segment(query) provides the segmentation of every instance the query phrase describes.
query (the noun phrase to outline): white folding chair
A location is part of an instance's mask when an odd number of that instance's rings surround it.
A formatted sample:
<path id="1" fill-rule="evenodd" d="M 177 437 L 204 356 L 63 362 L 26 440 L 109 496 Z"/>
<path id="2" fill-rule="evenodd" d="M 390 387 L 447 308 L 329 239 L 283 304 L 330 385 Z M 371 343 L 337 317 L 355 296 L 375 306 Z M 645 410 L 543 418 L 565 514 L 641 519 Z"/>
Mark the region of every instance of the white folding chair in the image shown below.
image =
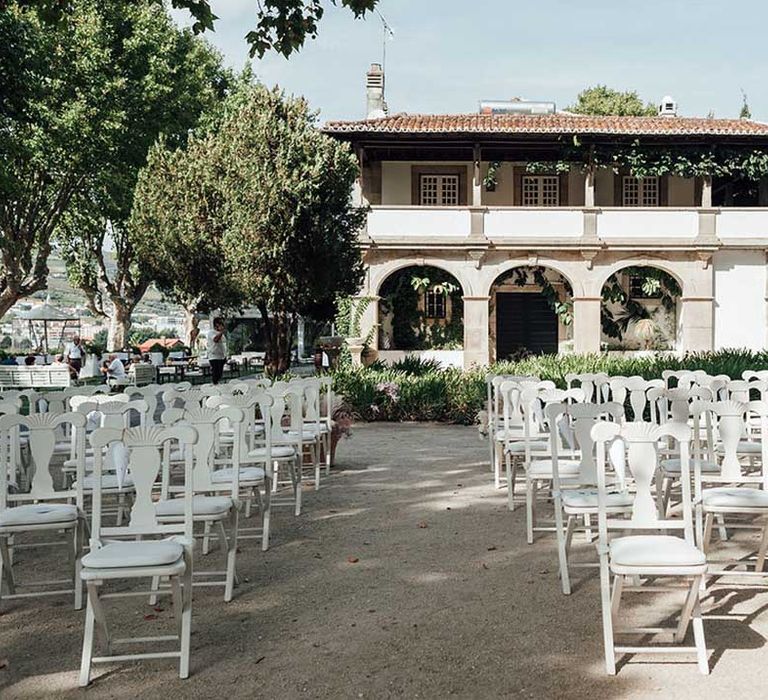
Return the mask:
<path id="1" fill-rule="evenodd" d="M 4 580 L 7 591 L 3 597 L 9 599 L 74 593 L 75 610 L 82 608 L 82 589 L 79 577 L 79 564 L 83 546 L 84 521 L 83 516 L 83 493 L 81 488 L 56 489 L 54 483 L 54 449 L 57 431 L 64 425 L 80 429 L 75 443 L 77 472 L 80 477 L 83 472 L 85 444 L 83 430 L 86 420 L 81 414 L 71 413 L 32 415 L 7 414 L 0 417 L 0 562 L 0 595 Z M 39 581 L 22 584 L 16 582 L 12 568 L 11 549 L 32 549 L 50 546 L 62 546 L 67 553 L 71 573 L 67 579 Z M 22 426 L 28 430 L 30 461 L 32 476 L 28 491 L 19 491 L 16 475 L 20 469 L 15 444 Z M 63 532 L 65 536 L 65 542 L 35 542 L 20 544 L 15 540 L 16 536 L 41 533 Z M 17 593 L 17 587 L 49 587 L 69 583 L 73 588 Z"/>
<path id="2" fill-rule="evenodd" d="M 193 447 L 197 440 L 197 432 L 190 426 L 123 428 L 99 428 L 91 437 L 95 458 L 94 471 L 95 481 L 91 527 L 90 551 L 82 560 L 81 578 L 86 583 L 88 595 L 80 676 L 80 686 L 88 685 L 93 664 L 143 659 L 175 658 L 179 659 L 179 678 L 188 678 L 189 670 L 192 598 L 193 548 Z M 169 579 L 177 630 L 176 635 L 120 638 L 112 638 L 102 601 L 114 598 L 146 596 L 146 591 L 122 591 L 103 593 L 102 586 L 107 582 L 141 579 L 156 579 L 165 577 Z M 128 525 L 106 527 L 102 525 L 102 500 L 103 452 L 107 445 L 121 442 L 129 452 L 129 466 L 136 485 L 136 495 Z M 186 454 L 183 478 L 183 519 L 172 523 L 161 523 L 157 517 L 153 489 L 161 470 L 164 449 L 169 443 L 180 445 Z M 165 643 L 178 640 L 179 649 L 138 653 L 113 653 L 113 647 L 138 643 Z M 93 656 L 94 633 L 97 623 L 105 650 L 104 656 Z M 160 536 L 164 539 L 141 539 Z M 165 593 L 155 589 L 149 593 Z"/>
<path id="3" fill-rule="evenodd" d="M 705 674 L 709 672 L 707 654 L 700 608 L 700 586 L 707 569 L 705 554 L 696 547 L 694 540 L 689 462 L 690 428 L 676 423 L 660 426 L 643 422 L 633 422 L 622 425 L 608 422 L 599 422 L 590 430 L 597 447 L 598 518 L 601 596 L 606 668 L 608 675 L 616 674 L 616 654 L 665 653 L 695 653 L 700 671 Z M 659 580 L 682 579 L 687 592 L 678 623 L 675 627 L 619 627 L 619 616 L 622 594 L 628 592 L 660 593 L 671 588 L 658 584 Z M 670 519 L 659 513 L 653 491 L 654 482 L 657 476 L 657 448 L 659 441 L 669 436 L 678 442 L 681 456 L 682 518 Z M 606 481 L 606 451 L 619 438 L 626 446 L 626 466 L 633 479 L 635 489 L 630 518 L 615 517 L 609 507 L 610 486 Z M 695 646 L 685 647 L 668 644 L 664 646 L 616 645 L 615 636 L 661 637 L 661 641 L 682 644 L 692 621 Z M 609 539 L 610 532 L 619 530 L 623 536 Z M 671 535 L 670 530 L 681 533 L 682 537 Z"/>

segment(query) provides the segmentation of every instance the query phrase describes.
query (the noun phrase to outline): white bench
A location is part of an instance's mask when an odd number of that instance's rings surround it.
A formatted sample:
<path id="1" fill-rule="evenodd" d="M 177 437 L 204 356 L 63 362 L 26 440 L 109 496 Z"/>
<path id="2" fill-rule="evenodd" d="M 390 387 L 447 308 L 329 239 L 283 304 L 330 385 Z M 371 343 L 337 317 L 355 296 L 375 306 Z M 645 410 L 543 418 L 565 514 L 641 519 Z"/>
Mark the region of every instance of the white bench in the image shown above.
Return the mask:
<path id="1" fill-rule="evenodd" d="M 0 389 L 33 388 L 65 388 L 71 386 L 71 374 L 68 366 L 62 365 L 42 366 L 38 365 L 24 366 L 1 365 L 0 370 Z"/>
<path id="2" fill-rule="evenodd" d="M 154 364 L 146 363 L 142 363 L 140 364 L 135 364 L 130 366 L 128 375 L 131 380 L 131 383 L 136 386 L 143 386 L 157 382 L 157 370 Z"/>

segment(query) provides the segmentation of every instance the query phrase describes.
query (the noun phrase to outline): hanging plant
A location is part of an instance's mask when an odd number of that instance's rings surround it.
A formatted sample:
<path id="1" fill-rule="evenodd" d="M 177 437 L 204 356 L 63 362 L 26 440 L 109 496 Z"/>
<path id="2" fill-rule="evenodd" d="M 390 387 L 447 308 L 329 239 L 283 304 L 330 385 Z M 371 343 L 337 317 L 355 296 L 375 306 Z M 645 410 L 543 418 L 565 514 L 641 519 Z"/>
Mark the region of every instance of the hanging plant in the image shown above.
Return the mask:
<path id="1" fill-rule="evenodd" d="M 487 173 L 483 181 L 486 192 L 495 192 L 498 184 L 498 174 L 501 168 L 502 164 L 500 161 L 491 161 L 488 165 Z"/>

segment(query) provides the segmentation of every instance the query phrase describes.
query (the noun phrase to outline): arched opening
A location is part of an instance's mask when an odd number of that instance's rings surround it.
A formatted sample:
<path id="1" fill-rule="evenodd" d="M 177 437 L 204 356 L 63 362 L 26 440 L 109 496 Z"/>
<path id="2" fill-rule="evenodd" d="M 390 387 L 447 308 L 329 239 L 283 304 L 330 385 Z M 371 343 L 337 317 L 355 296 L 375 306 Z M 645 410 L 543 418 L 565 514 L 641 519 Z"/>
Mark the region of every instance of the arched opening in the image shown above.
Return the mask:
<path id="1" fill-rule="evenodd" d="M 672 274 L 658 267 L 644 265 L 625 267 L 611 274 L 602 286 L 601 323 L 601 346 L 605 351 L 665 351 L 679 349 L 682 289 L 680 283 Z"/>
<path id="2" fill-rule="evenodd" d="M 568 279 L 555 270 L 541 266 L 521 266 L 510 269 L 498 276 L 490 288 L 489 329 L 492 359 L 498 361 L 521 358 L 533 354 L 552 354 L 571 348 L 573 335 L 572 321 L 573 317 L 572 287 Z"/>
<path id="3" fill-rule="evenodd" d="M 455 276 L 435 266 L 409 266 L 393 272 L 382 284 L 379 291 L 379 351 L 462 350 L 464 337 L 463 308 L 463 289 Z"/>

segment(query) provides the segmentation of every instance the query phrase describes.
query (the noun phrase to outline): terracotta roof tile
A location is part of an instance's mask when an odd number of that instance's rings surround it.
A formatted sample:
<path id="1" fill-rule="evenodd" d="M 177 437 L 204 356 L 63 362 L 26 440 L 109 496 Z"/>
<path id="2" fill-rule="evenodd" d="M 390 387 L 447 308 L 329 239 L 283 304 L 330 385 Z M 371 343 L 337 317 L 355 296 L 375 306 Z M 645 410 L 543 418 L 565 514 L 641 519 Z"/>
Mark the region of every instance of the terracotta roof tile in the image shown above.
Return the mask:
<path id="1" fill-rule="evenodd" d="M 720 119 L 676 117 L 593 116 L 569 114 L 525 115 L 499 114 L 492 115 L 484 114 L 430 115 L 401 113 L 380 118 L 355 121 L 332 121 L 325 124 L 324 131 L 334 134 L 351 133 L 370 134 L 590 134 L 684 136 L 768 136 L 768 124 L 742 119 Z"/>

